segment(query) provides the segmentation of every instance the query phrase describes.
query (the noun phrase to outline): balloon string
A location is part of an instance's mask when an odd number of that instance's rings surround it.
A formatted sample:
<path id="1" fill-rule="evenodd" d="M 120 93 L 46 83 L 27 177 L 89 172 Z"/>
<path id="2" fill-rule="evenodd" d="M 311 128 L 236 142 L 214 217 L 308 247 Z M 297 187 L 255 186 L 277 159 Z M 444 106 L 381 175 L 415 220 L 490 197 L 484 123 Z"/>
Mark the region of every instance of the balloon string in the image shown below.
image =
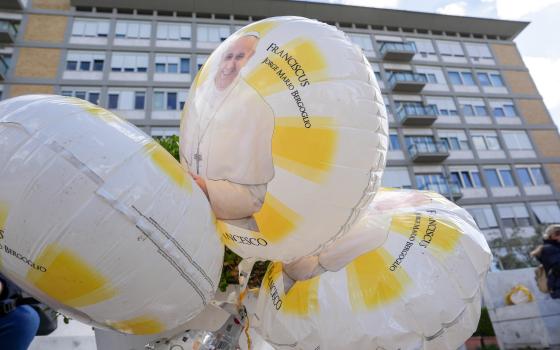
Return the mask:
<path id="1" fill-rule="evenodd" d="M 249 321 L 249 317 L 247 317 L 246 322 L 245 328 L 244 330 L 247 340 L 247 349 L 250 350 L 251 350 L 252 346 L 252 341 L 249 332 L 249 326 L 250 328 Z"/>

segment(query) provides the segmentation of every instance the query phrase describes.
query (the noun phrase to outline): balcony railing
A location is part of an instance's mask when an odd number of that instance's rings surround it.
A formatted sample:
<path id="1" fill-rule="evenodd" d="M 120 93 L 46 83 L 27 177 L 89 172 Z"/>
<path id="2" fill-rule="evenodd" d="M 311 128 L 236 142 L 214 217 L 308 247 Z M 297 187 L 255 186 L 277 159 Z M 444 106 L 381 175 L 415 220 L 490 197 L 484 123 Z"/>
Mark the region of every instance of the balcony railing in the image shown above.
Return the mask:
<path id="1" fill-rule="evenodd" d="M 427 142 L 415 143 L 409 146 L 408 149 L 409 154 L 412 160 L 416 162 L 439 162 L 445 160 L 449 155 L 449 151 L 447 145 L 441 141 Z"/>
<path id="2" fill-rule="evenodd" d="M 383 42 L 380 48 L 380 51 L 384 60 L 405 61 L 409 61 L 413 58 L 417 51 L 414 42 Z"/>
<path id="3" fill-rule="evenodd" d="M 449 183 L 431 183 L 425 184 L 419 187 L 419 190 L 425 190 L 429 191 L 436 192 L 448 198 L 452 198 L 457 199 L 462 197 L 462 192 L 460 187 L 457 183 L 451 182 Z"/>
<path id="4" fill-rule="evenodd" d="M 5 80 L 7 76 L 7 72 L 9 68 L 8 64 L 5 62 L 4 58 L 0 56 L 0 80 Z"/>
<path id="5" fill-rule="evenodd" d="M 17 30 L 15 26 L 10 22 L 8 21 L 0 20 L 0 43 L 12 43 L 15 41 L 17 34 Z"/>
<path id="6" fill-rule="evenodd" d="M 389 83 L 391 87 L 392 91 L 409 92 L 420 92 L 427 83 L 427 79 L 425 75 L 415 73 L 411 72 L 392 72 L 389 78 Z"/>
<path id="7" fill-rule="evenodd" d="M 396 113 L 398 121 L 402 124 L 405 125 L 430 126 L 437 118 L 437 108 L 433 105 L 422 106 L 420 105 L 405 105 L 407 104 L 399 106 Z"/>

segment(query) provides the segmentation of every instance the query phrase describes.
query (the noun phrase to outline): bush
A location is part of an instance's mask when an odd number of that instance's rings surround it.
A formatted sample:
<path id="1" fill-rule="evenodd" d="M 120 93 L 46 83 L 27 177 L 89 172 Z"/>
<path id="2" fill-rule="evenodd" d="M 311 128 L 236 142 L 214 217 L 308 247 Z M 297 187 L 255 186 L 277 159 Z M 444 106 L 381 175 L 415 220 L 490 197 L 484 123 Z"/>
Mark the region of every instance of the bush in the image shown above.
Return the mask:
<path id="1" fill-rule="evenodd" d="M 481 310 L 481 314 L 479 322 L 477 329 L 473 335 L 475 336 L 479 336 L 486 337 L 495 336 L 495 334 L 487 308 L 483 307 Z"/>

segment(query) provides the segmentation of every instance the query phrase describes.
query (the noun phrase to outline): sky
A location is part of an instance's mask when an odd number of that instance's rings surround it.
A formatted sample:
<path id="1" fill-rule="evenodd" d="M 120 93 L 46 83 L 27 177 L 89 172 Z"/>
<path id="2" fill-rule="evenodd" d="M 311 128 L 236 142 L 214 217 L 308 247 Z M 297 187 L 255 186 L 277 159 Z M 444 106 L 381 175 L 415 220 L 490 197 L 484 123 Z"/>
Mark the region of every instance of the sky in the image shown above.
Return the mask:
<path id="1" fill-rule="evenodd" d="M 560 95 L 558 91 L 560 86 L 560 38 L 558 24 L 560 17 L 560 0 L 467 0 L 463 1 L 441 0 L 306 0 L 311 1 L 363 6 L 439 13 L 443 14 L 516 20 L 531 21 L 530 25 L 515 39 L 520 52 L 556 125 L 560 128 Z"/>

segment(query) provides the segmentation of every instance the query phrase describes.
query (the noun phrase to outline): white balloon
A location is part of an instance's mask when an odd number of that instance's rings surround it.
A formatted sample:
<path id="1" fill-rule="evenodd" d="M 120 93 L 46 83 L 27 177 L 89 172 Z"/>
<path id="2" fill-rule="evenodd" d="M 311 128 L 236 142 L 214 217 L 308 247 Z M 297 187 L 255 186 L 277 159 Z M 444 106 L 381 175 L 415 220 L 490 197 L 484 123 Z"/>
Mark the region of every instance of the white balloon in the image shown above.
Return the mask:
<path id="1" fill-rule="evenodd" d="M 0 102 L 0 261 L 0 271 L 30 294 L 47 304 L 86 323 L 127 333 L 138 334 L 159 333 L 177 327 L 196 315 L 213 298 L 221 272 L 223 248 L 216 233 L 215 221 L 205 197 L 178 163 L 158 144 L 137 128 L 107 111 L 79 99 L 45 95 L 30 95 Z"/>
<path id="2" fill-rule="evenodd" d="M 464 210 L 437 194 L 418 191 L 379 191 L 366 213 L 350 232 L 318 255 L 318 261 L 327 269 L 341 269 L 335 272 L 326 272 L 308 280 L 292 283 L 285 274 L 282 263 L 274 263 L 266 274 L 260 291 L 254 326 L 265 339 L 279 349 L 416 349 L 437 350 L 458 348 L 476 329 L 480 314 L 482 285 L 491 262 L 490 249 L 470 215 Z"/>
<path id="3" fill-rule="evenodd" d="M 329 25 L 300 17 L 276 17 L 250 24 L 232 35 L 213 52 L 194 81 L 183 114 L 181 126 L 181 160 L 206 186 L 210 202 L 218 219 L 224 243 L 242 257 L 287 261 L 319 251 L 327 242 L 345 233 L 374 195 L 385 163 L 388 130 L 386 112 L 381 94 L 371 67 L 361 50 L 351 43 L 344 33 Z"/>

